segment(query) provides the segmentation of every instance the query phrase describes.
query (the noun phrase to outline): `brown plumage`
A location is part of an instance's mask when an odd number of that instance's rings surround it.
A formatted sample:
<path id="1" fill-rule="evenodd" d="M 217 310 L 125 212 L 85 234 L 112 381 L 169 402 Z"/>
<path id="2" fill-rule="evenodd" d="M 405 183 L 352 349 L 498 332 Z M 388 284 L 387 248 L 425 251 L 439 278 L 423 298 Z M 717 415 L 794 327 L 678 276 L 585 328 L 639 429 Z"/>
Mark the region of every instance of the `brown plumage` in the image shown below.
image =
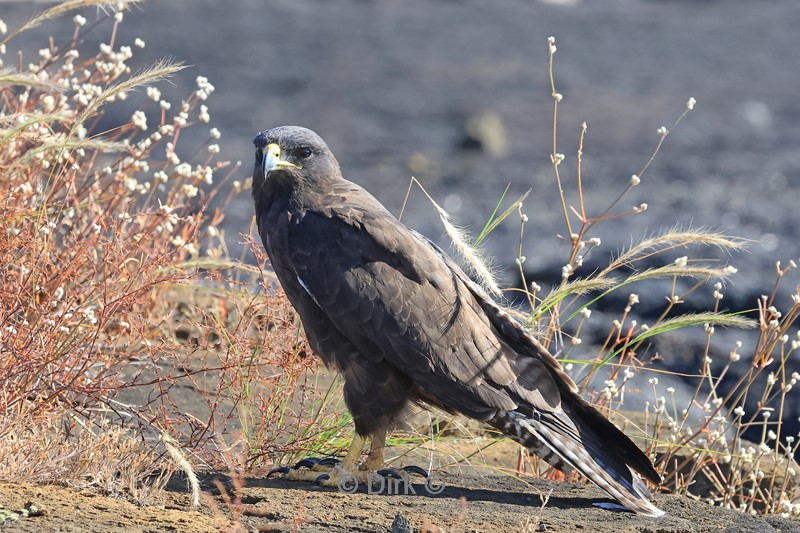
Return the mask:
<path id="1" fill-rule="evenodd" d="M 374 439 L 370 459 L 380 459 L 386 431 L 411 402 L 427 403 L 486 422 L 522 444 L 557 468 L 575 468 L 635 512 L 658 517 L 664 513 L 650 503 L 650 494 L 637 472 L 656 485 L 661 480 L 648 458 L 626 436 L 577 394 L 577 387 L 553 356 L 484 292 L 441 249 L 401 223 L 367 191 L 342 177 L 338 164 L 325 142 L 311 130 L 289 126 L 264 131 L 255 138 L 256 157 L 252 188 L 259 232 L 281 286 L 300 316 L 313 351 L 344 376 L 344 396 L 359 436 L 347 458 L 355 461 L 366 436 Z"/>

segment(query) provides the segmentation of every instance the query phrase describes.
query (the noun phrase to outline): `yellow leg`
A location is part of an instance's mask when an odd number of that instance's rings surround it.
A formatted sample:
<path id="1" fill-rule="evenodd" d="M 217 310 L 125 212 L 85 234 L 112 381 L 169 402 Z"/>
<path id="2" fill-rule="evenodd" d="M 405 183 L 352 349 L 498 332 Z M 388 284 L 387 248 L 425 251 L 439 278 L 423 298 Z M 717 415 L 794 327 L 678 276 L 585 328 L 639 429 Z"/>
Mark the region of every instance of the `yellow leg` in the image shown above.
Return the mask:
<path id="1" fill-rule="evenodd" d="M 336 485 L 338 481 L 336 476 L 338 471 L 342 470 L 355 476 L 358 472 L 358 465 L 360 456 L 367 437 L 356 434 L 349 446 L 345 457 L 340 465 L 336 466 L 324 466 L 316 464 L 310 468 L 291 469 L 286 476 L 287 479 L 298 481 L 316 481 L 322 473 L 328 475 L 329 478 L 319 483 L 323 485 Z"/>
<path id="2" fill-rule="evenodd" d="M 333 466 L 329 463 L 322 465 L 310 460 L 305 467 L 278 469 L 286 472 L 286 479 L 307 481 L 314 482 L 320 485 L 337 487 L 341 490 L 357 489 L 359 485 L 375 483 L 374 472 L 386 469 L 384 454 L 386 445 L 387 431 L 383 430 L 371 436 L 370 450 L 367 461 L 359 468 L 359 458 L 368 437 L 356 434 L 349 446 L 345 457 L 340 464 Z M 427 473 L 421 468 L 412 465 L 402 468 L 407 474 L 415 474 L 427 477 Z M 384 472 L 383 475 L 396 478 L 403 475 L 401 471 L 393 474 Z"/>
<path id="3" fill-rule="evenodd" d="M 287 479 L 309 481 L 314 481 L 324 486 L 337 486 L 340 480 L 339 476 L 343 473 L 356 478 L 359 483 L 367 483 L 371 472 L 385 468 L 384 453 L 386 438 L 386 430 L 371 436 L 370 452 L 366 462 L 359 472 L 359 458 L 368 437 L 356 434 L 348 447 L 346 455 L 341 464 L 335 467 L 315 465 L 309 469 L 291 469 L 287 474 Z M 317 480 L 323 474 L 327 475 L 325 479 Z"/>
<path id="4" fill-rule="evenodd" d="M 358 464 L 361 453 L 366 440 L 366 436 L 363 436 L 356 433 L 349 447 L 346 455 L 342 462 L 342 467 L 348 471 L 355 472 L 358 470 Z"/>
<path id="5" fill-rule="evenodd" d="M 386 430 L 382 430 L 378 433 L 373 435 L 372 438 L 369 455 L 366 464 L 367 470 L 372 471 L 379 470 L 385 468 L 384 452 L 386 437 Z"/>

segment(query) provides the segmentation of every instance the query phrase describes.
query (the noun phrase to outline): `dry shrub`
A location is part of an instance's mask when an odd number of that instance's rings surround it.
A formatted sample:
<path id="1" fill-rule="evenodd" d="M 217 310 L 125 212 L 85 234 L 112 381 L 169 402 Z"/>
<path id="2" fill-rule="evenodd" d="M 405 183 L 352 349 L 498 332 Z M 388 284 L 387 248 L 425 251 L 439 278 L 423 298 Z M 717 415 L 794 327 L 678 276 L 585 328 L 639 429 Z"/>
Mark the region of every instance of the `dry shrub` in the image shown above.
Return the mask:
<path id="1" fill-rule="evenodd" d="M 796 273 L 797 264 L 776 265 L 776 284 L 749 310 L 730 312 L 723 306 L 724 283 L 738 272 L 733 266 L 691 256 L 699 249 L 716 248 L 727 253 L 744 249 L 746 241 L 709 228 L 675 227 L 649 236 L 610 257 L 606 265 L 589 272 L 583 265 L 588 256 L 602 253 L 602 240 L 591 235 L 596 226 L 646 212 L 646 202 L 627 210 L 619 206 L 628 193 L 640 185 L 668 135 L 697 104 L 693 97 L 670 129 L 658 127 L 655 148 L 643 166 L 622 185 L 619 195 L 607 206 L 595 206 L 590 191 L 583 189 L 581 161 L 587 126 L 580 125 L 573 190 L 566 186 L 565 155 L 558 152 L 558 110 L 564 96 L 557 92 L 554 73 L 555 39 L 548 40 L 554 133 L 550 158 L 560 197 L 568 252 L 559 284 L 548 291 L 526 278 L 524 248 L 524 195 L 500 211 L 504 196 L 474 243 L 451 223 L 448 215 L 428 196 L 451 239 L 474 275 L 489 290 L 497 285 L 479 252 L 462 250 L 481 243 L 496 226 L 515 213 L 519 214 L 520 234 L 516 261 L 529 311 L 514 311 L 574 376 L 585 396 L 627 432 L 649 454 L 664 479 L 663 488 L 714 504 L 755 514 L 800 515 L 800 467 L 796 462 L 800 438 L 785 430 L 786 407 L 797 401 L 795 386 L 800 378 L 789 360 L 800 348 L 800 334 L 795 327 L 800 311 L 800 285 L 786 291 L 784 278 Z M 658 317 L 646 324 L 637 319 L 635 308 L 641 303 L 638 293 L 631 292 L 607 332 L 594 347 L 581 344 L 583 332 L 592 324 L 592 309 L 608 303 L 611 296 L 657 280 L 665 280 L 670 288 Z M 706 337 L 705 347 L 697 355 L 697 371 L 687 376 L 659 365 L 671 355 L 653 348 L 652 342 L 666 333 L 678 338 L 690 328 L 702 328 Z M 749 355 L 738 340 L 733 347 L 721 347 L 711 341 L 718 327 L 758 329 Z M 424 428 L 442 439 L 453 433 L 474 438 L 476 429 L 442 413 L 439 421 Z M 564 475 L 522 450 L 516 474 L 525 472 L 560 480 Z M 500 436 L 494 434 L 481 448 L 465 457 L 455 453 L 446 467 L 465 463 L 481 466 L 475 459 Z M 705 290 L 709 297 L 707 311 L 682 312 L 688 297 Z M 682 397 L 669 383 L 686 382 L 691 391 Z M 630 398 L 644 399 L 643 408 L 630 407 Z M 776 301 L 789 300 L 788 308 L 778 310 Z M 419 434 L 411 448 L 423 449 Z M 745 435 L 760 435 L 756 443 L 745 439 Z M 746 414 L 745 403 L 754 410 Z M 675 258 L 678 251 L 689 254 Z M 719 362 L 721 349 L 726 357 Z"/>
<path id="2" fill-rule="evenodd" d="M 790 307 L 780 311 L 775 305 L 785 289 L 780 282 L 797 267 L 793 260 L 784 268 L 778 261 L 776 283 L 752 310 L 732 312 L 723 307 L 723 283 L 738 271 L 734 268 L 687 255 L 673 259 L 675 252 L 713 247 L 726 251 L 743 249 L 744 241 L 709 228 L 673 228 L 642 240 L 612 257 L 607 266 L 589 274 L 582 267 L 587 254 L 596 253 L 602 242 L 590 236 L 595 225 L 645 212 L 647 203 L 622 211 L 618 203 L 640 183 L 669 133 L 697 103 L 690 97 L 682 114 L 670 129 L 658 127 L 656 147 L 644 166 L 625 183 L 617 199 L 599 211 L 581 185 L 581 158 L 587 125 L 581 127 L 577 154 L 576 191 L 564 190 L 561 164 L 566 157 L 558 152 L 554 130 L 551 159 L 569 242 L 569 254 L 562 270 L 562 283 L 545 295 L 537 284 L 525 281 L 521 239 L 517 262 L 532 312 L 526 319 L 569 369 L 576 372 L 582 389 L 607 414 L 628 427 L 641 446 L 647 449 L 664 478 L 664 488 L 712 503 L 753 513 L 800 514 L 800 469 L 794 460 L 800 441 L 784 429 L 785 406 L 797 401 L 793 388 L 800 375 L 790 371 L 786 361 L 800 348 L 800 337 L 795 324 L 800 312 L 800 286 L 789 289 Z M 631 284 L 668 279 L 671 289 L 657 318 L 648 324 L 636 322 L 634 307 L 640 303 L 638 294 L 632 293 L 594 356 L 582 357 L 581 333 L 591 316 L 591 308 L 616 291 L 631 290 Z M 701 326 L 706 334 L 705 350 L 697 354 L 698 372 L 689 376 L 666 370 L 657 364 L 671 354 L 649 349 L 656 336 Z M 758 328 L 751 355 L 745 354 L 740 341 L 729 351 L 711 343 L 716 327 Z M 707 289 L 711 299 L 706 312 L 681 312 L 688 295 Z M 562 95 L 557 92 L 553 73 L 554 39 L 548 40 L 554 128 Z M 690 397 L 678 397 L 674 388 L 659 386 L 659 375 L 691 383 Z M 652 395 L 641 413 L 626 412 L 625 395 Z M 634 376 L 649 372 L 649 389 L 632 385 Z M 762 435 L 759 442 L 751 443 L 743 438 L 746 430 Z M 722 364 L 713 364 L 721 348 L 727 359 Z M 755 405 L 755 411 L 745 415 L 744 404 Z M 567 201 L 570 192 L 577 201 L 574 205 Z M 520 205 L 521 229 L 526 220 Z"/>
<path id="3" fill-rule="evenodd" d="M 82 423 L 71 424 L 63 418 L 39 416 L 34 425 L 29 418 L 21 417 L 17 418 L 5 417 L 1 420 L 0 454 L 4 458 L 0 465 L 0 480 L 23 480 L 30 483 L 49 484 L 66 484 L 80 489 L 89 488 L 116 496 L 123 496 L 141 504 L 155 503 L 158 498 L 158 492 L 166 482 L 171 469 L 164 470 L 160 456 L 153 453 L 151 445 L 142 441 L 134 432 L 111 423 L 98 421 L 96 427 L 88 427 Z"/>
<path id="4" fill-rule="evenodd" d="M 286 298 L 273 288 L 261 254 L 255 267 L 228 258 L 220 225 L 226 205 L 249 185 L 233 179 L 241 166 L 218 160 L 220 131 L 211 128 L 202 146 L 184 146 L 180 138 L 187 128 L 205 128 L 211 117 L 204 103 L 215 88 L 200 75 L 196 89 L 177 104 L 162 100 L 156 84 L 184 68 L 168 60 L 136 73 L 126 63 L 144 42 L 117 44 L 115 38 L 127 1 L 106 7 L 91 26 L 108 25 L 111 38 L 96 51 L 87 49 L 82 40 L 86 17 L 75 15 L 72 39 L 40 49 L 37 60 L 21 69 L 6 67 L 0 70 L 0 417 L 0 446 L 4 460 L 0 477 L 90 485 L 111 493 L 137 494 L 150 476 L 175 467 L 164 447 L 176 442 L 193 461 L 221 467 L 232 449 L 252 461 L 309 445 L 318 431 L 296 413 L 320 398 L 311 384 L 296 386 L 313 364 Z M 57 5 L 25 24 L 23 31 L 72 8 L 104 4 L 86 0 Z M 132 101 L 141 102 L 128 121 L 100 130 L 110 109 L 125 109 Z M 175 399 L 180 388 L 193 391 L 186 403 Z M 18 29 L 2 42 L 4 49 Z"/>

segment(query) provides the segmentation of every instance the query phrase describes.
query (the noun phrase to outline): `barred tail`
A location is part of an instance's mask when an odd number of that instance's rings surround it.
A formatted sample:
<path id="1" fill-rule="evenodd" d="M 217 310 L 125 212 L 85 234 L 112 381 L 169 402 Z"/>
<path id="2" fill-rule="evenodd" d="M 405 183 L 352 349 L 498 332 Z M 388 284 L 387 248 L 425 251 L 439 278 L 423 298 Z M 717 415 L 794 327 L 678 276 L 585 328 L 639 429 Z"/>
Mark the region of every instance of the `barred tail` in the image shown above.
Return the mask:
<path id="1" fill-rule="evenodd" d="M 500 411 L 489 423 L 522 445 L 552 466 L 566 473 L 576 470 L 592 481 L 614 498 L 636 513 L 654 517 L 664 516 L 664 512 L 651 503 L 651 493 L 637 471 L 655 483 L 660 484 L 660 478 L 647 457 L 618 429 L 587 403 L 580 400 L 579 404 L 558 413 L 542 413 L 533 411 L 527 415 L 519 411 Z M 575 414 L 584 415 L 576 420 Z"/>

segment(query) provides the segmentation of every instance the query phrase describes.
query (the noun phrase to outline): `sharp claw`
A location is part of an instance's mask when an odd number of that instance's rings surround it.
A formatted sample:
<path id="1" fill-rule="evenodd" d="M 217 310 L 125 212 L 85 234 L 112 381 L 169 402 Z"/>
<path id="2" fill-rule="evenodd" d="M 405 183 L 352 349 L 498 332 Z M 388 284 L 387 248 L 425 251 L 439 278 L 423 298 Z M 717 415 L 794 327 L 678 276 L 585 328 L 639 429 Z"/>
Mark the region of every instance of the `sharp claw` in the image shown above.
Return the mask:
<path id="1" fill-rule="evenodd" d="M 325 458 L 320 460 L 316 463 L 320 466 L 335 466 L 342 462 L 338 459 L 334 458 Z"/>
<path id="2" fill-rule="evenodd" d="M 281 467 L 277 467 L 270 470 L 266 477 L 268 479 L 274 474 L 286 474 L 290 472 L 291 468 L 286 466 L 279 466 Z"/>
<path id="3" fill-rule="evenodd" d="M 314 484 L 319 484 L 324 480 L 330 479 L 330 475 L 328 474 L 321 474 L 314 480 Z"/>
<path id="4" fill-rule="evenodd" d="M 320 460 L 316 458 L 307 458 L 299 461 L 294 465 L 293 469 L 298 469 L 302 467 L 305 467 L 310 469 L 314 467 Z"/>
<path id="5" fill-rule="evenodd" d="M 376 471 L 376 474 L 385 477 L 401 480 L 403 479 L 399 473 L 393 469 L 382 469 Z"/>
<path id="6" fill-rule="evenodd" d="M 401 468 L 406 472 L 410 474 L 416 474 L 425 478 L 430 477 L 427 471 L 420 467 L 415 465 L 411 465 Z"/>

